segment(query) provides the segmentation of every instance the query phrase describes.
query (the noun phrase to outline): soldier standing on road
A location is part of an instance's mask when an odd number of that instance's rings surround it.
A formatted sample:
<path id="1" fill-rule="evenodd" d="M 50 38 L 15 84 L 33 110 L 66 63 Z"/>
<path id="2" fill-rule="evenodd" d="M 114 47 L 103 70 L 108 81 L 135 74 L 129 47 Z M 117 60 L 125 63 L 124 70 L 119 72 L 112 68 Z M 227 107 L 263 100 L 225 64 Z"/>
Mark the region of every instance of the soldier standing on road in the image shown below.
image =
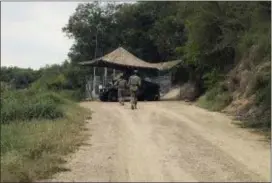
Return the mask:
<path id="1" fill-rule="evenodd" d="M 130 76 L 128 83 L 129 89 L 130 89 L 131 101 L 131 107 L 132 111 L 133 109 L 137 109 L 137 96 L 139 88 L 141 85 L 141 79 L 138 75 L 137 76 L 138 72 L 137 70 L 134 70 L 134 74 Z"/>
<path id="2" fill-rule="evenodd" d="M 118 95 L 119 103 L 122 105 L 124 105 L 124 98 L 125 92 L 127 85 L 127 81 L 125 79 L 123 73 L 118 80 L 117 83 L 118 91 Z"/>

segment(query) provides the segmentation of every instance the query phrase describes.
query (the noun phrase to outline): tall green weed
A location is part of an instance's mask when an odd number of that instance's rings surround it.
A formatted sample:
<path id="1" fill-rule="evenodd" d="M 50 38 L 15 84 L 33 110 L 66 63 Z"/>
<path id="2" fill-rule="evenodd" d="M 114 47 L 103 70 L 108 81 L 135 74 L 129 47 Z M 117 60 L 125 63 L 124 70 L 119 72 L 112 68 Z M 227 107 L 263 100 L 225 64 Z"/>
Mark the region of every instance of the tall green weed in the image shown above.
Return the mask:
<path id="1" fill-rule="evenodd" d="M 46 119 L 55 119 L 63 116 L 63 112 L 61 108 L 61 104 L 62 104 L 66 101 L 56 94 L 52 92 L 38 92 L 34 90 L 9 90 L 2 93 L 1 98 L 1 123 L 8 123 L 15 120 L 22 120 L 41 119 L 39 118 Z"/>

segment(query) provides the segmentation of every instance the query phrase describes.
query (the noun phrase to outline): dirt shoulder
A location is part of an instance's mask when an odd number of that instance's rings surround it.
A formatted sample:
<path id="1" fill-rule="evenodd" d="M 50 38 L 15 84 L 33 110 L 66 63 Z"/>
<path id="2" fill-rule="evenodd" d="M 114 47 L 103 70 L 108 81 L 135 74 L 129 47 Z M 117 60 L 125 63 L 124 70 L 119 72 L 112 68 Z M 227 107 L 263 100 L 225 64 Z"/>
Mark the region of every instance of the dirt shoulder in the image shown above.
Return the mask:
<path id="1" fill-rule="evenodd" d="M 229 118 L 222 114 L 211 112 L 180 102 L 145 102 L 139 103 L 139 109 L 135 111 L 130 110 L 127 102 L 126 107 L 120 106 L 116 103 L 86 102 L 80 104 L 93 111 L 92 118 L 87 124 L 88 131 L 91 135 L 84 145 L 68 159 L 67 167 L 70 171 L 60 173 L 55 175 L 51 181 L 270 181 L 270 145 L 263 141 L 262 137 L 249 132 L 248 130 L 239 128 L 233 124 Z"/>

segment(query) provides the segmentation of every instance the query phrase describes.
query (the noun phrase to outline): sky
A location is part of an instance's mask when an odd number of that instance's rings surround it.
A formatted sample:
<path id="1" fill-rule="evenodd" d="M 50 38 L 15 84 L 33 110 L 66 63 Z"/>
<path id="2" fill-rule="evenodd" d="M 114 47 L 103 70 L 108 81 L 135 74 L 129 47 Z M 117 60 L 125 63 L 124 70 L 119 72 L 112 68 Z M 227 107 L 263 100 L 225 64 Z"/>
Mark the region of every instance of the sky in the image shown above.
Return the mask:
<path id="1" fill-rule="evenodd" d="M 62 63 L 67 58 L 67 54 L 70 48 L 73 43 L 73 39 L 68 39 L 61 29 L 68 23 L 69 16 L 72 14 L 79 3 L 75 2 L 2 2 L 1 5 L 1 66 L 17 66 L 17 67 L 38 69 L 48 64 Z"/>

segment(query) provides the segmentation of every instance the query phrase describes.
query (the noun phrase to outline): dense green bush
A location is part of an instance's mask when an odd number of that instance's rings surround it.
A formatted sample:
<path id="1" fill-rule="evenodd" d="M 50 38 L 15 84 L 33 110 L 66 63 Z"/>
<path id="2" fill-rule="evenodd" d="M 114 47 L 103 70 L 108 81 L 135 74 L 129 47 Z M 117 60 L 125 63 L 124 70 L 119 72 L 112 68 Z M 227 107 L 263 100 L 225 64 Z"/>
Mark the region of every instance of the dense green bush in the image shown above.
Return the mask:
<path id="1" fill-rule="evenodd" d="M 207 90 L 211 89 L 218 84 L 218 82 L 222 80 L 223 78 L 222 74 L 220 74 L 218 70 L 214 69 L 213 70 L 204 74 L 202 78 L 204 81 L 204 85 L 205 89 L 209 89 Z"/>
<path id="2" fill-rule="evenodd" d="M 78 90 L 64 90 L 60 91 L 60 95 L 64 96 L 65 97 L 70 99 L 71 100 L 75 101 L 79 101 L 83 99 L 85 95 L 85 91 L 81 89 L 76 89 Z"/>
<path id="3" fill-rule="evenodd" d="M 27 69 L 15 67 L 7 67 L 3 66 L 2 68 L 1 66 L 1 74 L 0 72 L 1 81 L 8 83 L 13 87 L 19 89 L 27 88 L 28 86 L 40 77 L 40 72 L 29 68 Z"/>
<path id="4" fill-rule="evenodd" d="M 58 104 L 63 104 L 67 102 L 68 101 L 64 99 L 63 96 L 51 91 L 46 91 L 48 92 L 43 92 L 38 94 L 37 96 L 36 94 L 36 98 L 41 98 L 48 101 L 51 100 L 55 103 Z"/>
<path id="5" fill-rule="evenodd" d="M 63 112 L 61 108 L 61 104 L 62 104 L 66 101 L 59 96 L 51 92 L 43 93 L 36 92 L 32 90 L 8 90 L 10 91 L 3 92 L 1 96 L 1 123 L 8 123 L 12 121 L 19 120 L 30 120 L 35 118 L 54 119 L 63 116 Z"/>
<path id="6" fill-rule="evenodd" d="M 85 79 L 84 79 L 87 74 L 83 72 L 79 72 L 81 71 L 78 66 L 72 64 L 67 62 L 62 63 L 64 64 L 58 65 L 53 65 L 45 67 L 40 69 L 41 71 L 41 77 L 39 78 L 34 82 L 30 85 L 31 90 L 40 91 L 53 91 L 58 93 L 66 97 L 67 98 L 77 101 L 81 100 L 84 96 L 85 90 Z"/>
<path id="7" fill-rule="evenodd" d="M 253 115 L 246 117 L 243 121 L 245 122 L 241 125 L 244 127 L 247 127 L 259 129 L 263 131 L 270 132 L 271 126 L 271 110 L 269 109 Z"/>
<path id="8" fill-rule="evenodd" d="M 221 110 L 232 102 L 232 97 L 230 92 L 224 90 L 224 88 L 220 85 L 219 84 L 215 87 L 213 88 L 208 91 L 207 91 L 205 95 L 199 98 L 198 102 L 200 106 L 214 111 L 219 111 Z"/>
<path id="9" fill-rule="evenodd" d="M 263 105 L 263 107 L 270 107 L 271 109 L 271 80 L 265 87 L 258 91 L 257 90 L 256 97 L 256 103 L 259 105 Z"/>

